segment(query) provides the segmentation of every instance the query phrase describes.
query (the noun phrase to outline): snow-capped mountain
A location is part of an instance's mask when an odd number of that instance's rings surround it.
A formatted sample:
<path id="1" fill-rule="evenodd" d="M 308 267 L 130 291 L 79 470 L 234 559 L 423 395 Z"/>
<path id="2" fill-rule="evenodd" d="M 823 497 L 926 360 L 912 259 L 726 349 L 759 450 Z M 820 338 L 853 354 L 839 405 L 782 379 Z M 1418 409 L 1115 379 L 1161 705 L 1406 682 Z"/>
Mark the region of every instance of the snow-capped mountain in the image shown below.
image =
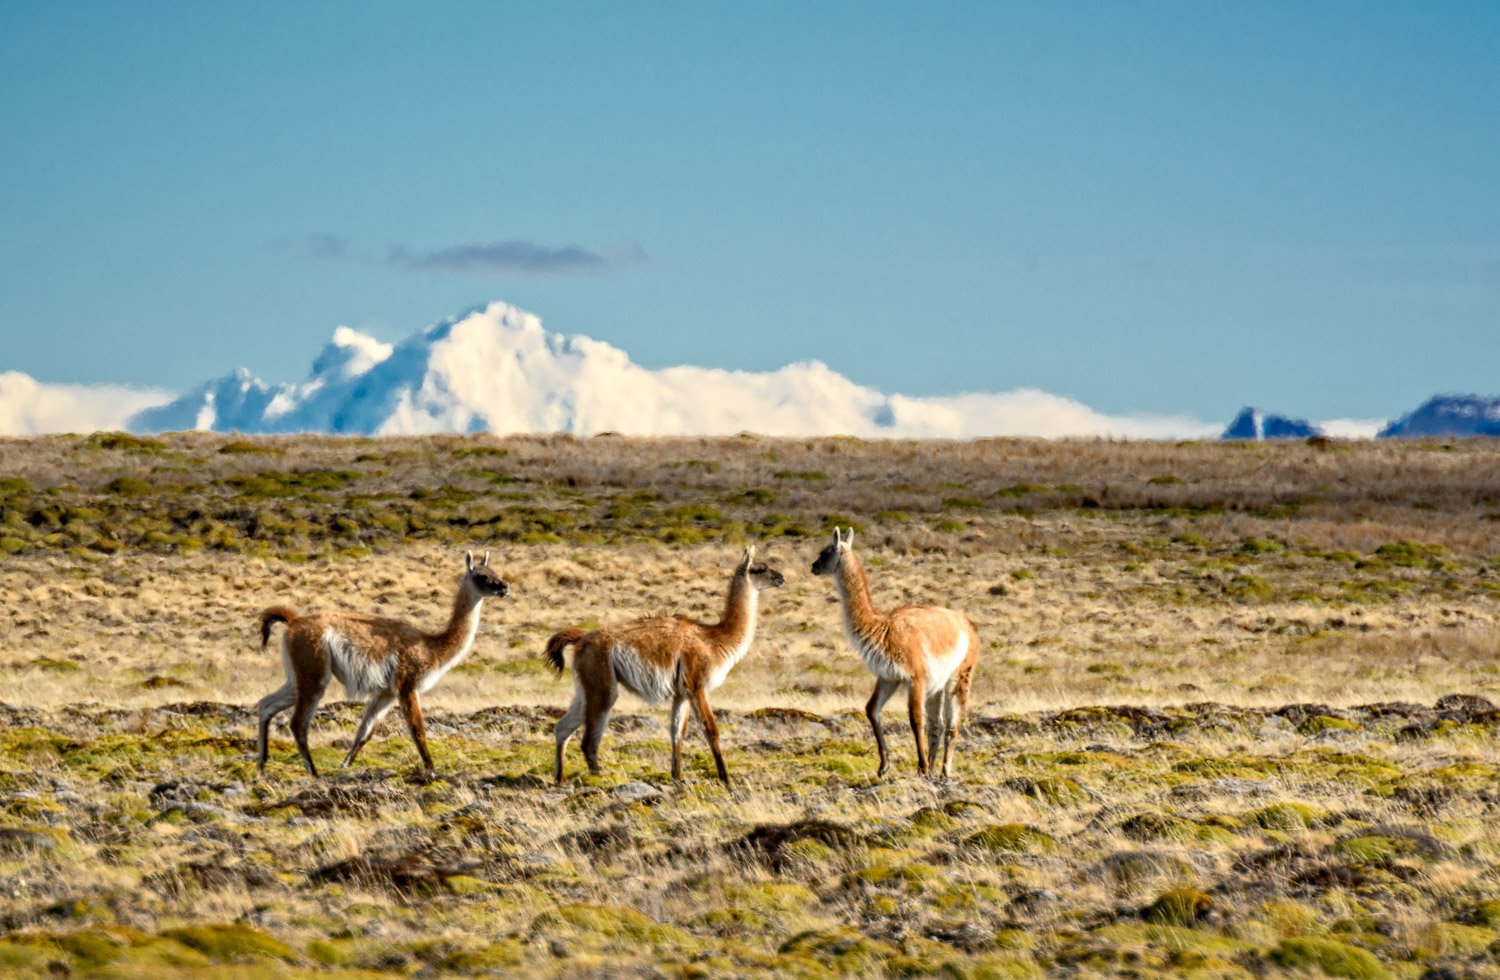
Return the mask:
<path id="1" fill-rule="evenodd" d="M 1246 406 L 1223 432 L 1221 438 L 1227 440 L 1257 440 L 1289 438 L 1294 439 L 1324 434 L 1322 429 L 1304 419 L 1297 419 L 1269 413 Z"/>
<path id="2" fill-rule="evenodd" d="M 923 398 L 887 394 L 856 384 L 818 361 L 801 362 L 761 373 L 684 366 L 653 370 L 632 363 L 625 352 L 599 340 L 548 333 L 537 316 L 498 302 L 435 324 L 392 346 L 340 326 L 302 383 L 269 385 L 242 369 L 202 385 L 170 403 L 138 413 L 129 427 L 145 431 L 197 429 L 267 433 L 308 432 L 403 434 L 479 431 L 656 434 L 728 434 L 749 430 L 774 435 L 848 434 L 865 436 L 966 437 L 990 435 L 1104 435 L 1135 438 L 1204 436 L 1207 425 L 1187 417 L 1106 416 L 1072 400 L 1033 390 Z"/>
<path id="3" fill-rule="evenodd" d="M 394 348 L 342 325 L 312 363 L 309 379 L 301 384 L 268 385 L 243 368 L 202 385 L 170 403 L 141 412 L 130 421 L 133 429 L 151 431 L 203 429 L 207 430 L 255 432 L 299 432 L 304 431 L 359 432 L 364 430 L 342 424 L 345 407 L 359 396 L 350 390 L 360 379 L 391 358 Z"/>
<path id="4" fill-rule="evenodd" d="M 591 434 L 606 431 L 645 435 L 720 435 L 746 431 L 785 436 L 844 434 L 868 437 L 971 438 L 988 436 L 1087 437 L 1146 439 L 1211 438 L 1220 428 L 1189 416 L 1107 415 L 1074 400 L 1033 389 L 923 397 L 889 394 L 856 383 L 817 361 L 799 362 L 765 373 L 683 366 L 653 369 L 634 364 L 623 350 L 596 339 L 550 333 L 534 315 L 498 301 L 430 326 L 392 345 L 341 325 L 312 361 L 304 381 L 270 384 L 241 368 L 175 397 L 167 392 L 106 385 L 46 384 L 18 372 L 0 372 L 0 436 L 122 428 L 144 431 L 200 429 L 254 433 L 318 432 L 373 435 L 479 431 Z M 1246 407 L 1222 433 L 1224 439 L 1302 438 L 1318 434 L 1342 438 L 1500 434 L 1500 398 L 1439 396 L 1400 420 L 1334 419 L 1315 423 Z"/>
<path id="5" fill-rule="evenodd" d="M 1413 411 L 1390 423 L 1378 433 L 1380 438 L 1415 437 L 1427 437 L 1500 436 L 1500 398 L 1487 398 L 1476 395 L 1439 395 L 1433 397 Z"/>

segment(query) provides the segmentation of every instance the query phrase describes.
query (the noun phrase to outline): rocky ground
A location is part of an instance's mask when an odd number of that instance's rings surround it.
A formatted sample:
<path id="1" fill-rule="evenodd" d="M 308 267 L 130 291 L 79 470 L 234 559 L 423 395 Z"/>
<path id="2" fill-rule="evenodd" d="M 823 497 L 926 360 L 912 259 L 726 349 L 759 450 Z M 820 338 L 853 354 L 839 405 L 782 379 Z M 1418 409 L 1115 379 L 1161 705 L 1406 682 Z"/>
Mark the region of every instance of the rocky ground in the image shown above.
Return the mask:
<path id="1" fill-rule="evenodd" d="M 242 977 L 371 970 L 416 974 L 1027 977 L 1088 975 L 1500 977 L 1500 712 L 1486 699 L 1457 694 L 1430 704 L 1108 707 L 971 718 L 954 781 L 936 784 L 910 776 L 911 747 L 898 741 L 897 777 L 878 783 L 864 717 L 773 709 L 721 712 L 734 788 L 720 788 L 696 734 L 686 783 L 665 779 L 668 746 L 656 715 L 618 715 L 605 744 L 605 777 L 579 779 L 576 746 L 564 788 L 549 784 L 551 709 L 513 707 L 429 716 L 439 777 L 421 778 L 409 742 L 391 728 L 354 768 L 313 781 L 301 777 L 289 742 L 277 741 L 266 779 L 254 778 L 252 714 L 244 707 L 196 701 L 151 709 L 5 708 L 0 801 L 0 963 L 9 975 L 168 975 L 219 965 Z M 327 705 L 314 728 L 318 764 L 334 766 L 359 714 L 355 704 Z"/>

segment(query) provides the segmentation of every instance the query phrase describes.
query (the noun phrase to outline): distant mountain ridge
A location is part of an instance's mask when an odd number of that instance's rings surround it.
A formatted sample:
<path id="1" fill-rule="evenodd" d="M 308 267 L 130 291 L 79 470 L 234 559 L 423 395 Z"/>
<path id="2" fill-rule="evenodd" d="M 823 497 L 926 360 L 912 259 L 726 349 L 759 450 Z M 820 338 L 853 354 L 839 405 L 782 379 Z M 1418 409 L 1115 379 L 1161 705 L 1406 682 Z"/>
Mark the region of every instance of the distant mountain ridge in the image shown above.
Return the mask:
<path id="1" fill-rule="evenodd" d="M 1294 438 L 1304 438 L 1324 435 L 1321 429 L 1305 420 L 1267 413 L 1251 407 L 1244 407 L 1225 430 L 1221 438 L 1227 440 L 1256 440 Z"/>
<path id="2" fill-rule="evenodd" d="M 1213 433 L 1208 424 L 1183 416 L 1108 416 L 1074 400 L 1031 389 L 928 397 L 889 395 L 854 382 L 818 361 L 798 362 L 764 373 L 685 366 L 649 369 L 633 363 L 622 349 L 584 336 L 565 337 L 545 330 L 538 316 L 497 301 L 434 324 L 392 345 L 342 326 L 314 360 L 306 381 L 270 385 L 241 368 L 131 417 L 127 427 L 141 431 L 200 429 L 254 433 L 314 432 L 383 435 L 486 431 L 591 434 L 603 431 L 648 435 L 721 435 L 747 431 L 790 436 L 844 434 L 865 437 L 958 438 L 998 435 L 1055 437 L 1088 435 L 1127 438 L 1203 437 Z"/>
<path id="3" fill-rule="evenodd" d="M 1220 437 L 1225 440 L 1252 440 L 1295 439 L 1324 436 L 1349 437 L 1351 433 L 1360 437 L 1389 438 L 1437 438 L 1500 437 L 1500 398 L 1475 395 L 1436 395 L 1413 411 L 1372 431 L 1369 422 L 1357 420 L 1335 420 L 1320 425 L 1246 406 L 1226 428 Z"/>
<path id="4" fill-rule="evenodd" d="M 1500 397 L 1488 398 L 1476 395 L 1439 395 L 1433 397 L 1413 411 L 1390 423 L 1378 433 L 1378 438 L 1424 437 L 1433 438 L 1472 436 L 1500 436 Z"/>

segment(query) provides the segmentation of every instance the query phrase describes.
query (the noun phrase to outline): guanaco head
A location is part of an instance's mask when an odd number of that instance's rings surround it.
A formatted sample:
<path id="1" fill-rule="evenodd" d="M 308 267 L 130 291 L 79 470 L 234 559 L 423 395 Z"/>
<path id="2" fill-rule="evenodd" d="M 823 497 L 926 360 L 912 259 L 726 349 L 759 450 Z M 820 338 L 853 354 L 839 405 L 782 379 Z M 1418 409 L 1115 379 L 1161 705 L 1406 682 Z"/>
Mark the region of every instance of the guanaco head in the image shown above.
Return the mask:
<path id="1" fill-rule="evenodd" d="M 508 587 L 497 572 L 489 567 L 489 552 L 485 552 L 483 559 L 478 565 L 475 564 L 472 550 L 466 553 L 466 573 L 465 584 L 476 592 L 481 597 L 504 597 L 508 592 Z"/>
<path id="2" fill-rule="evenodd" d="M 783 586 L 785 579 L 781 573 L 763 562 L 759 563 L 754 561 L 755 550 L 754 545 L 746 548 L 740 564 L 737 569 L 737 574 L 745 574 L 753 587 L 758 591 Z"/>
<path id="3" fill-rule="evenodd" d="M 816 575 L 830 575 L 835 574 L 844 556 L 852 552 L 853 528 L 849 528 L 846 535 L 841 535 L 840 529 L 835 527 L 833 541 L 822 550 L 813 564 L 811 570 Z"/>

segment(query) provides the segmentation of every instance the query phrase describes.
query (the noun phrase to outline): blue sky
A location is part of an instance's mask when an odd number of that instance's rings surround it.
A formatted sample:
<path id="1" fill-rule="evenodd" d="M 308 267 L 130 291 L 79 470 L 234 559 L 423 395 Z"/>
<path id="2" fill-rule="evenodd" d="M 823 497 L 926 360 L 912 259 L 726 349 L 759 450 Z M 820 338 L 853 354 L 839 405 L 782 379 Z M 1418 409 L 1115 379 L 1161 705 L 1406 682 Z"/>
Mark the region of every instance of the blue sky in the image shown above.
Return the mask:
<path id="1" fill-rule="evenodd" d="M 1110 412 L 1184 412 L 1224 420 L 1245 403 L 1317 418 L 1395 416 L 1436 391 L 1500 392 L 1500 3 L 1394 3 L 568 4 L 200 4 L 20 3 L 0 7 L 0 366 L 48 381 L 119 382 L 180 390 L 241 363 L 269 381 L 297 380 L 338 323 L 390 340 L 491 298 L 534 310 L 551 329 L 610 340 L 643 364 L 767 369 L 811 357 L 881 390 L 928 394 L 1038 387 Z"/>

